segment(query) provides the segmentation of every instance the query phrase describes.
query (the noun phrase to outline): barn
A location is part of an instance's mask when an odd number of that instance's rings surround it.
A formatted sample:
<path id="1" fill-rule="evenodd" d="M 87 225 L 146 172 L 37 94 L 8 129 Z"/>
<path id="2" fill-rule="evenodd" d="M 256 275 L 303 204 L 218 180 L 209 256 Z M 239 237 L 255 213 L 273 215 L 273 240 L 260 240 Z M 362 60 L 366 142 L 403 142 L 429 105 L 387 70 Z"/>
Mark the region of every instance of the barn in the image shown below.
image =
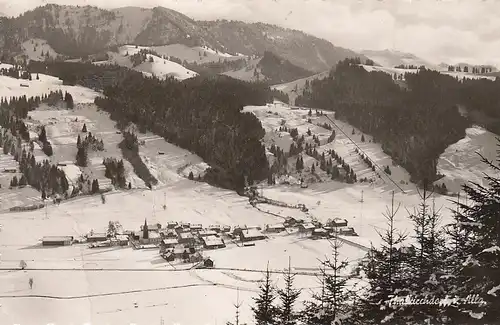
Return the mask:
<path id="1" fill-rule="evenodd" d="M 45 246 L 67 246 L 71 245 L 73 240 L 73 236 L 44 236 L 42 240 L 42 245 Z"/>
<path id="2" fill-rule="evenodd" d="M 226 246 L 222 238 L 214 236 L 208 236 L 201 239 L 203 240 L 203 244 L 205 249 L 212 249 L 225 248 Z"/>
<path id="3" fill-rule="evenodd" d="M 184 233 L 180 233 L 179 236 L 178 242 L 181 244 L 193 244 L 195 241 L 195 239 L 192 233 L 188 232 L 182 232 Z"/>
<path id="4" fill-rule="evenodd" d="M 282 224 L 277 224 L 273 225 L 267 225 L 266 230 L 266 232 L 273 233 L 277 233 L 282 232 L 286 230 L 284 225 Z"/>
<path id="5" fill-rule="evenodd" d="M 264 234 L 263 234 L 257 229 L 245 229 L 247 230 L 242 230 L 240 234 L 240 240 L 243 242 L 254 241 L 259 240 L 263 240 L 267 238 Z"/>
<path id="6" fill-rule="evenodd" d="M 303 224 L 299 224 L 298 226 L 299 232 L 303 233 L 312 232 L 315 227 L 314 224 L 310 223 L 305 223 Z"/>
<path id="7" fill-rule="evenodd" d="M 203 230 L 198 233 L 198 235 L 201 237 L 203 237 L 216 236 L 217 234 L 218 233 L 212 230 Z"/>
<path id="8" fill-rule="evenodd" d="M 311 236 L 314 238 L 322 238 L 327 237 L 328 233 L 329 232 L 325 229 L 323 228 L 316 228 L 312 231 Z"/>
<path id="9" fill-rule="evenodd" d="M 87 242 L 97 242 L 106 241 L 108 238 L 106 233 L 93 233 L 88 235 L 87 236 Z"/>

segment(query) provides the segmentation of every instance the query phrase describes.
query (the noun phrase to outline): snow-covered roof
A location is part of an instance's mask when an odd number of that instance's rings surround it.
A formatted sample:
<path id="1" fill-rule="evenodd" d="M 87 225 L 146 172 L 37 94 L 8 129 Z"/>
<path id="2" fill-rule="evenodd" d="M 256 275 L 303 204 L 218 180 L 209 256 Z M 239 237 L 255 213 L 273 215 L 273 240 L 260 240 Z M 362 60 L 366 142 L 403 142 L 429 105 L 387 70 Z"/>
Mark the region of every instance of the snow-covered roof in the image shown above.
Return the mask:
<path id="1" fill-rule="evenodd" d="M 315 228 L 314 224 L 310 223 L 306 223 L 299 226 L 302 227 L 306 229 L 313 229 Z"/>
<path id="2" fill-rule="evenodd" d="M 269 224 L 267 228 L 270 229 L 283 229 L 286 227 L 281 223 L 277 223 L 279 224 L 270 225 Z"/>
<path id="3" fill-rule="evenodd" d="M 126 235 L 116 235 L 116 239 L 122 241 L 128 240 L 128 236 Z"/>
<path id="4" fill-rule="evenodd" d="M 69 241 L 73 240 L 73 237 L 71 236 L 44 236 L 42 240 L 42 241 L 47 242 L 52 242 Z"/>
<path id="5" fill-rule="evenodd" d="M 193 238 L 193 237 L 192 233 L 188 232 L 183 232 L 185 233 L 180 233 L 179 236 L 181 239 L 189 239 Z"/>
<path id="6" fill-rule="evenodd" d="M 199 236 L 203 237 L 212 236 L 216 235 L 216 232 L 212 230 L 203 230 L 199 232 Z"/>
<path id="7" fill-rule="evenodd" d="M 250 228 L 252 229 L 247 229 L 242 231 L 242 235 L 246 238 L 263 237 L 265 237 L 264 236 L 261 231 L 257 230 L 258 229 Z"/>
<path id="8" fill-rule="evenodd" d="M 89 238 L 106 238 L 107 236 L 107 234 L 105 233 L 92 233 L 94 234 L 90 234 L 86 237 Z"/>
<path id="9" fill-rule="evenodd" d="M 169 245 L 173 245 L 178 244 L 178 240 L 175 238 L 167 238 L 169 239 L 164 239 L 163 242 L 164 244 Z"/>
<path id="10" fill-rule="evenodd" d="M 212 246 L 225 245 L 220 237 L 212 236 L 206 236 L 208 237 L 204 237 L 203 240 L 206 246 Z"/>

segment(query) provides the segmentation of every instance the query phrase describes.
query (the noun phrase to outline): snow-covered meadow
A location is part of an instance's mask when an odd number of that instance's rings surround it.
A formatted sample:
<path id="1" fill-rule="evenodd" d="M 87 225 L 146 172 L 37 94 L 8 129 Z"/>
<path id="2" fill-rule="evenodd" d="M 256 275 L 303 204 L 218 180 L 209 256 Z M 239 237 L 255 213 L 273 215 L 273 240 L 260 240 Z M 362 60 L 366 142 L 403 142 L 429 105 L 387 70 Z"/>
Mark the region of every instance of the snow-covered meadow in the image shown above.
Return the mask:
<path id="1" fill-rule="evenodd" d="M 303 134 L 309 129 L 322 141 L 318 151 L 333 149 L 349 163 L 360 177 L 373 177 L 375 182 L 350 185 L 332 181 L 310 184 L 308 188 L 292 185 L 262 185 L 260 190 L 265 197 L 292 205 L 300 203 L 307 206 L 308 212 L 262 204 L 254 208 L 246 197 L 185 178 L 190 170 L 196 175 L 208 167 L 201 158 L 150 133 L 138 133 L 141 159 L 159 181 L 158 186 L 149 191 L 126 162 L 127 177 L 134 185 L 132 190 L 114 191 L 105 194 L 105 203 L 97 196 L 78 197 L 38 211 L 14 213 L 3 210 L 0 217 L 0 323 L 39 324 L 161 324 L 202 325 L 224 323 L 233 319 L 237 292 L 242 303 L 241 321 L 249 323 L 252 318 L 250 307 L 263 271 L 268 263 L 271 270 L 278 271 L 286 269 L 290 257 L 292 266 L 299 274 L 296 279 L 297 286 L 303 289 L 302 299 L 306 299 L 318 285 L 315 274 L 319 261 L 330 253 L 329 241 L 308 239 L 294 232 L 272 235 L 250 247 L 241 247 L 229 242 L 226 248 L 203 252 L 215 261 L 215 270 L 188 269 L 190 265 L 170 264 L 160 257 L 157 250 L 135 250 L 129 247 L 92 249 L 82 244 L 53 248 L 39 247 L 42 236 L 72 236 L 78 238 L 92 231 L 104 232 L 109 221 L 119 221 L 125 230 L 138 230 L 144 222 L 165 224 L 170 221 L 198 223 L 207 226 L 212 224 L 262 226 L 282 222 L 286 216 L 323 221 L 337 217 L 346 219 L 360 237 L 346 237 L 340 255 L 355 264 L 366 254 L 358 245 L 368 247 L 379 243 L 377 232 L 385 228 L 384 212 L 391 201 L 391 192 L 395 191 L 395 202 L 402 205 L 395 223 L 400 230 L 412 230 L 408 215 L 420 200 L 407 172 L 396 165 L 367 134 L 361 142 L 361 133 L 347 124 L 335 119 L 336 138 L 332 143 L 325 144 L 332 131 L 317 125 L 331 122 L 323 116 L 308 116 L 308 109 L 293 109 L 280 103 L 268 106 L 244 108 L 260 119 L 266 131 L 265 144 L 275 143 L 287 150 L 291 141 L 288 133 L 276 131 L 283 122 Z M 39 95 L 58 89 L 71 92 L 77 107 L 72 111 L 47 108 L 30 112 L 32 123 L 46 124 L 48 138 L 53 144 L 56 161 L 74 160 L 76 139 L 84 122 L 91 133 L 104 140 L 105 152 L 91 156 L 90 172 L 99 176 L 99 182 L 105 182 L 102 157 L 122 157 L 117 145 L 123 138 L 108 115 L 90 104 L 98 94 L 85 88 L 65 86 L 56 78 L 40 74 L 40 80 L 26 81 L 0 76 L 0 96 Z M 452 179 L 460 166 L 445 163 L 451 155 L 470 156 L 494 136 L 474 129 L 468 131 L 466 139 L 450 147 L 443 155 L 438 169 Z M 0 203 L 4 209 L 19 196 L 35 198 L 39 193 L 27 187 L 28 194 L 5 187 L 12 175 L 0 174 Z M 380 170 L 380 178 L 358 158 L 354 148 L 359 148 L 380 166 L 390 166 L 394 183 Z M 441 207 L 445 223 L 449 218 L 450 198 L 436 195 L 436 206 Z M 0 153 L 0 170 L 18 167 L 12 157 Z M 75 166 L 65 166 L 71 179 L 79 173 Z M 16 270 L 22 259 L 28 264 L 26 270 Z M 281 285 L 281 274 L 275 273 L 272 279 Z M 30 277 L 34 278 L 34 287 L 30 291 L 28 283 Z M 469 168 L 478 163 L 469 159 L 466 163 Z M 29 87 L 19 87 L 19 83 L 29 83 Z"/>

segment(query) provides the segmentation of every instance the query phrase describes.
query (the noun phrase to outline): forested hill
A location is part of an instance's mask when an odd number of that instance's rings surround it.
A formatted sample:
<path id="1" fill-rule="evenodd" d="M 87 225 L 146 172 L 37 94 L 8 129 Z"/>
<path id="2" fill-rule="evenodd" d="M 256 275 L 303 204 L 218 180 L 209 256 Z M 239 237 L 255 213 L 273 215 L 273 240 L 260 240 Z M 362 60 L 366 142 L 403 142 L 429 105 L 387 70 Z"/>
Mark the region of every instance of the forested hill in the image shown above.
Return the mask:
<path id="1" fill-rule="evenodd" d="M 407 88 L 402 88 L 394 83 L 391 76 L 382 72 L 367 72 L 363 67 L 358 66 L 359 60 L 355 59 L 351 60 L 347 59 L 339 63 L 326 79 L 313 81 L 303 95 L 296 99 L 296 104 L 327 110 L 334 110 L 337 118 L 344 119 L 364 132 L 373 135 L 387 153 L 398 163 L 405 167 L 415 182 L 426 180 L 432 181 L 437 179 L 436 170 L 437 159 L 446 147 L 464 137 L 466 128 L 473 123 L 481 124 L 495 133 L 499 134 L 500 100 L 500 81 L 483 80 L 461 80 L 433 71 L 422 69 L 417 74 L 405 74 Z M 458 105 L 463 105 L 469 113 L 469 117 L 463 117 L 458 110 Z"/>
<path id="2" fill-rule="evenodd" d="M 245 105 L 264 105 L 272 100 L 273 92 L 263 83 L 248 83 L 227 77 L 193 78 L 180 82 L 171 78 L 164 80 L 145 77 L 139 73 L 114 66 L 100 67 L 91 64 L 67 63 L 50 63 L 46 67 L 45 73 L 53 74 L 63 78 L 65 83 L 76 83 L 97 88 L 104 87 L 105 98 L 96 98 L 96 104 L 106 111 L 122 126 L 130 122 L 135 123 L 141 130 L 149 130 L 171 142 L 198 154 L 212 167 L 205 176 L 207 182 L 227 188 L 239 190 L 244 186 L 244 176 L 248 176 L 249 180 L 267 178 L 268 166 L 264 148 L 260 141 L 265 133 L 260 122 L 253 114 L 240 112 Z M 45 70 L 44 66 L 30 66 L 31 71 Z"/>

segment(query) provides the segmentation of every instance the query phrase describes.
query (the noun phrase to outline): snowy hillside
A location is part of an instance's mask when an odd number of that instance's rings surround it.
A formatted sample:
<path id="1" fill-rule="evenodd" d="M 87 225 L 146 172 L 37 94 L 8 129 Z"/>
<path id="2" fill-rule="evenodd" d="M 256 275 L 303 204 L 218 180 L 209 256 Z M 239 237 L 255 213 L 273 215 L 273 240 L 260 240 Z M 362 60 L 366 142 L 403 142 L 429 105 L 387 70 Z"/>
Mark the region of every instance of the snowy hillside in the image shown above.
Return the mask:
<path id="1" fill-rule="evenodd" d="M 152 46 L 148 48 L 152 50 L 163 56 L 172 56 L 179 59 L 184 60 L 190 63 L 194 63 L 201 64 L 211 62 L 217 62 L 220 60 L 234 60 L 242 58 L 246 56 L 236 56 L 229 54 L 213 50 L 207 47 L 189 47 L 185 45 L 181 44 L 169 44 L 171 45 L 157 46 Z"/>
<path id="2" fill-rule="evenodd" d="M 372 60 L 377 64 L 384 67 L 393 67 L 401 65 L 413 65 L 419 67 L 423 65 L 428 69 L 436 69 L 437 66 L 410 53 L 406 53 L 398 51 L 385 49 L 387 50 L 379 51 L 367 50 L 360 52 Z"/>
<path id="3" fill-rule="evenodd" d="M 169 76 L 173 76 L 177 79 L 182 80 L 194 77 L 198 75 L 196 72 L 190 70 L 175 62 L 151 54 L 147 54 L 147 60 L 137 66 L 133 67 L 129 57 L 137 53 L 141 50 L 148 50 L 148 47 L 138 47 L 130 45 L 126 45 L 119 48 L 119 53 L 108 52 L 110 57 L 109 61 L 103 61 L 95 62 L 95 64 L 115 64 L 131 68 L 144 74 L 149 76 L 153 75 L 160 78 L 165 78 Z"/>
<path id="4" fill-rule="evenodd" d="M 264 79 L 264 75 L 261 73 L 260 69 L 257 68 L 259 61 L 260 63 L 261 58 L 257 58 L 255 59 L 249 60 L 246 66 L 245 67 L 238 70 L 231 71 L 225 72 L 222 74 L 236 79 L 237 79 L 245 81 L 255 81 Z M 255 74 L 255 71 L 257 71 L 257 74 Z"/>
<path id="5" fill-rule="evenodd" d="M 12 78 L 4 76 L 0 76 L 0 97 L 16 97 L 21 95 L 25 95 L 29 97 L 37 96 L 58 90 L 67 91 L 71 93 L 75 102 L 84 103 L 92 103 L 97 95 L 99 94 L 94 91 L 80 86 L 64 86 L 62 81 L 55 77 L 47 75 L 39 74 L 39 80 L 36 80 L 36 74 L 32 74 L 32 81 Z M 9 65 L 4 65 L 4 67 L 9 67 Z"/>
<path id="6" fill-rule="evenodd" d="M 283 84 L 275 85 L 271 88 L 282 91 L 288 95 L 291 103 L 293 106 L 296 98 L 303 93 L 305 87 L 306 81 L 311 82 L 314 80 L 321 80 L 329 75 L 329 70 L 321 73 L 305 78 L 300 79 L 290 82 Z"/>
<path id="7" fill-rule="evenodd" d="M 449 191 L 456 193 L 461 189 L 461 185 L 468 181 L 475 182 L 482 185 L 486 185 L 484 178 L 484 173 L 493 175 L 494 171 L 481 162 L 481 155 L 491 161 L 495 161 L 497 156 L 497 141 L 498 135 L 490 132 L 478 126 L 474 126 L 466 130 L 466 136 L 456 143 L 448 147 L 443 154 L 439 157 L 437 168 L 438 173 L 445 176 L 436 182 L 438 184 L 445 183 Z"/>
<path id="8" fill-rule="evenodd" d="M 23 53 L 27 56 L 29 60 L 43 61 L 48 58 L 56 58 L 58 54 L 51 47 L 46 40 L 38 39 L 32 39 L 26 41 L 21 45 L 22 47 Z"/>

